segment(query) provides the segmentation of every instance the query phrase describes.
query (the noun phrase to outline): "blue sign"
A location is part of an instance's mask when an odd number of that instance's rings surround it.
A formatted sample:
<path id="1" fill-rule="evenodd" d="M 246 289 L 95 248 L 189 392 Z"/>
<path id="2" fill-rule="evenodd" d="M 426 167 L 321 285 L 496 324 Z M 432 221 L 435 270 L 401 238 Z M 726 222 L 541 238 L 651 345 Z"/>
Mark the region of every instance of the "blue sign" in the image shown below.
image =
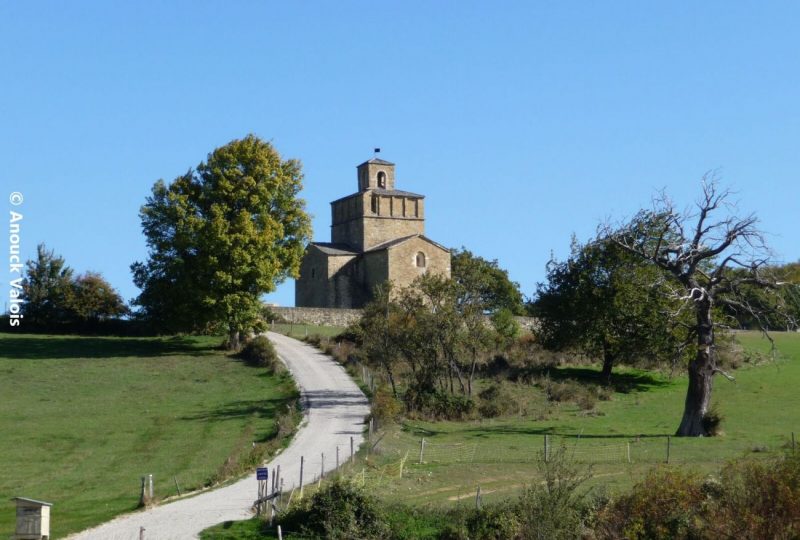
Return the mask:
<path id="1" fill-rule="evenodd" d="M 256 474 L 257 476 L 257 480 L 268 480 L 268 468 L 257 468 Z"/>

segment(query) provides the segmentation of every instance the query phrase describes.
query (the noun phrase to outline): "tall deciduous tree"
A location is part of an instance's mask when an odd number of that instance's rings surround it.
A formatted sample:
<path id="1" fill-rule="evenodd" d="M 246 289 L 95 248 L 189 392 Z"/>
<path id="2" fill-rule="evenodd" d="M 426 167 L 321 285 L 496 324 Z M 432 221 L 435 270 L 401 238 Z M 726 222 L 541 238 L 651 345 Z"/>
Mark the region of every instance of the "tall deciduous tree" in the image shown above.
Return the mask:
<path id="1" fill-rule="evenodd" d="M 715 308 L 721 306 L 748 311 L 759 321 L 758 307 L 743 301 L 744 288 L 756 288 L 772 293 L 781 285 L 764 272 L 769 262 L 769 253 L 757 225 L 758 221 L 755 215 L 740 217 L 729 211 L 732 207 L 729 190 L 720 190 L 714 178 L 706 176 L 703 181 L 702 194 L 694 209 L 679 212 L 666 196 L 659 197 L 652 210 L 642 210 L 629 222 L 615 229 L 605 227 L 605 234 L 619 246 L 640 259 L 651 262 L 668 274 L 675 287 L 674 294 L 693 315 L 692 331 L 696 339 L 696 353 L 688 365 L 689 380 L 683 416 L 676 434 L 682 436 L 708 435 L 704 420 L 710 404 L 714 375 L 718 373 L 726 374 L 718 367 L 715 332 L 720 323 Z"/>
<path id="2" fill-rule="evenodd" d="M 571 253 L 566 261 L 550 261 L 547 268 L 547 283 L 539 283 L 536 299 L 532 306 L 539 323 L 537 333 L 545 347 L 554 350 L 576 349 L 602 361 L 602 378 L 609 383 L 613 367 L 617 363 L 653 365 L 676 361 L 682 351 L 686 333 L 681 325 L 686 320 L 676 320 L 671 314 L 678 311 L 677 303 L 669 297 L 664 271 L 629 253 L 613 242 L 600 238 L 581 246 L 574 238 Z"/>
<path id="3" fill-rule="evenodd" d="M 76 277 L 73 283 L 73 306 L 72 310 L 76 318 L 85 321 L 97 322 L 101 320 L 123 316 L 128 313 L 128 309 L 119 293 L 98 273 L 89 271 Z"/>
<path id="4" fill-rule="evenodd" d="M 74 291 L 72 285 L 73 271 L 65 262 L 64 258 L 55 254 L 53 250 L 48 250 L 44 244 L 38 244 L 37 249 L 37 258 L 26 262 L 26 275 L 22 283 L 25 302 L 22 305 L 22 312 L 26 323 L 33 326 L 46 327 L 56 324 L 67 322 L 71 317 Z"/>
<path id="5" fill-rule="evenodd" d="M 492 313 L 502 309 L 510 310 L 514 315 L 525 315 L 525 308 L 522 294 L 519 288 L 519 284 L 510 279 L 507 271 L 501 268 L 497 260 L 488 260 L 476 255 L 463 247 L 459 250 L 455 249 L 451 250 L 451 276 L 460 288 L 461 299 L 474 306 L 480 304 L 481 308 L 487 312 Z"/>
<path id="6" fill-rule="evenodd" d="M 238 348 L 241 332 L 259 329 L 260 295 L 274 290 L 276 284 L 298 273 L 300 261 L 311 231 L 304 201 L 298 197 L 302 184 L 301 164 L 296 160 L 283 160 L 271 144 L 252 135 L 215 149 L 197 168 L 179 177 L 169 186 L 159 179 L 141 210 L 140 215 L 149 250 L 148 262 L 132 264 L 134 283 L 143 290 L 135 303 L 141 306 L 145 316 L 160 324 L 165 330 L 202 330 L 221 325 L 228 331 L 230 348 Z"/>

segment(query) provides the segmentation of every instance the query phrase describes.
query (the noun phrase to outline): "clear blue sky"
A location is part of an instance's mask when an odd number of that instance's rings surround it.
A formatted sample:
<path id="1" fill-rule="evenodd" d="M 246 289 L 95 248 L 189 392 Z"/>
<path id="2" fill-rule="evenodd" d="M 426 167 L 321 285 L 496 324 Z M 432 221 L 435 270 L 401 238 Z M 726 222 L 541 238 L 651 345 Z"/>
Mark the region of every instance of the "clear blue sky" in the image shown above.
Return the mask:
<path id="1" fill-rule="evenodd" d="M 137 212 L 157 179 L 171 180 L 202 161 L 211 149 L 252 132 L 273 142 L 284 157 L 300 158 L 304 165 L 306 198 L 317 240 L 329 241 L 330 201 L 356 191 L 355 166 L 381 147 L 381 157 L 397 164 L 398 188 L 426 194 L 427 235 L 449 247 L 465 246 L 483 257 L 498 259 L 529 296 L 542 278 L 549 255 L 566 256 L 572 234 L 585 241 L 603 219 L 622 219 L 649 203 L 656 190 L 665 188 L 681 207 L 696 198 L 702 173 L 718 168 L 726 185 L 738 191 L 742 213 L 758 213 L 779 261 L 798 261 L 800 222 L 800 2 L 428 2 L 202 2 L 22 2 L 0 1 L 0 136 L 2 204 L 9 209 L 8 192 L 23 192 L 23 253 L 30 257 L 40 241 L 57 250 L 76 271 L 99 270 L 128 300 L 136 295 L 128 265 L 147 256 Z M 293 304 L 293 282 L 287 282 L 269 299 L 284 305 Z"/>

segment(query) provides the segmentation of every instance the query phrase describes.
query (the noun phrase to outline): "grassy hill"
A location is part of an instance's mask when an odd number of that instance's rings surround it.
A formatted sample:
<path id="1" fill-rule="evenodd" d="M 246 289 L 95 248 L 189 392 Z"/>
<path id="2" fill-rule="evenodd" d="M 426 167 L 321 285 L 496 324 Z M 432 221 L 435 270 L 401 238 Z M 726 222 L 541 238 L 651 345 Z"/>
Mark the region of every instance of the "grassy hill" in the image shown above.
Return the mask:
<path id="1" fill-rule="evenodd" d="M 628 383 L 630 391 L 614 393 L 610 401 L 600 401 L 593 411 L 587 412 L 572 404 L 557 404 L 533 415 L 463 422 L 439 422 L 407 421 L 386 433 L 371 461 L 379 467 L 409 455 L 405 478 L 382 482 L 378 491 L 388 499 L 415 504 L 456 504 L 473 496 L 477 485 L 481 485 L 487 501 L 511 496 L 538 477 L 536 461 L 543 451 L 545 435 L 549 435 L 550 448 L 566 447 L 570 455 L 592 467 L 592 485 L 613 491 L 628 488 L 648 470 L 667 461 L 667 436 L 673 434 L 680 420 L 687 383 L 685 375 L 674 377 L 621 368 L 616 377 Z M 800 433 L 800 334 L 779 333 L 774 335 L 779 353 L 774 361 L 765 355 L 757 365 L 747 365 L 734 373 L 736 381 L 730 382 L 721 377 L 715 379 L 713 401 L 724 418 L 721 436 L 710 438 L 670 438 L 670 462 L 710 473 L 715 471 L 728 460 L 742 456 L 765 457 L 784 450 L 790 442 L 791 432 Z M 769 342 L 756 333 L 742 333 L 737 336 L 747 351 L 768 354 Z M 424 436 L 426 443 L 424 464 L 417 464 L 420 442 Z M 579 368 L 562 368 L 560 376 L 578 375 Z"/>
<path id="2" fill-rule="evenodd" d="M 180 338 L 115 338 L 0 334 L 0 457 L 0 537 L 13 534 L 14 510 L 10 497 L 23 496 L 52 502 L 52 533 L 57 537 L 94 525 L 137 507 L 141 475 L 154 474 L 156 499 L 176 495 L 176 482 L 184 493 L 237 473 L 253 452 L 253 442 L 265 442 L 277 432 L 276 417 L 297 395 L 290 378 L 269 376 L 263 370 L 251 368 L 215 349 L 222 338 L 204 337 Z"/>

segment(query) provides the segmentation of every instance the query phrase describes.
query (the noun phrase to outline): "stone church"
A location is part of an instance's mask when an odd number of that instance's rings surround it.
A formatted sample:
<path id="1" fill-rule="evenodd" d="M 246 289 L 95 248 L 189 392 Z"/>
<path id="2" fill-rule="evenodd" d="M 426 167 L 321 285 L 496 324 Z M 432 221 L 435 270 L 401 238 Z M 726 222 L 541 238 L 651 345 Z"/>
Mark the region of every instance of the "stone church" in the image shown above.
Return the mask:
<path id="1" fill-rule="evenodd" d="M 331 242 L 312 242 L 307 247 L 295 287 L 295 306 L 301 307 L 361 308 L 371 299 L 374 287 L 389 280 L 397 287 L 407 286 L 420 275 L 431 272 L 450 277 L 450 250 L 424 236 L 424 196 L 395 189 L 395 164 L 375 157 L 357 166 L 358 191 L 332 202 Z"/>

